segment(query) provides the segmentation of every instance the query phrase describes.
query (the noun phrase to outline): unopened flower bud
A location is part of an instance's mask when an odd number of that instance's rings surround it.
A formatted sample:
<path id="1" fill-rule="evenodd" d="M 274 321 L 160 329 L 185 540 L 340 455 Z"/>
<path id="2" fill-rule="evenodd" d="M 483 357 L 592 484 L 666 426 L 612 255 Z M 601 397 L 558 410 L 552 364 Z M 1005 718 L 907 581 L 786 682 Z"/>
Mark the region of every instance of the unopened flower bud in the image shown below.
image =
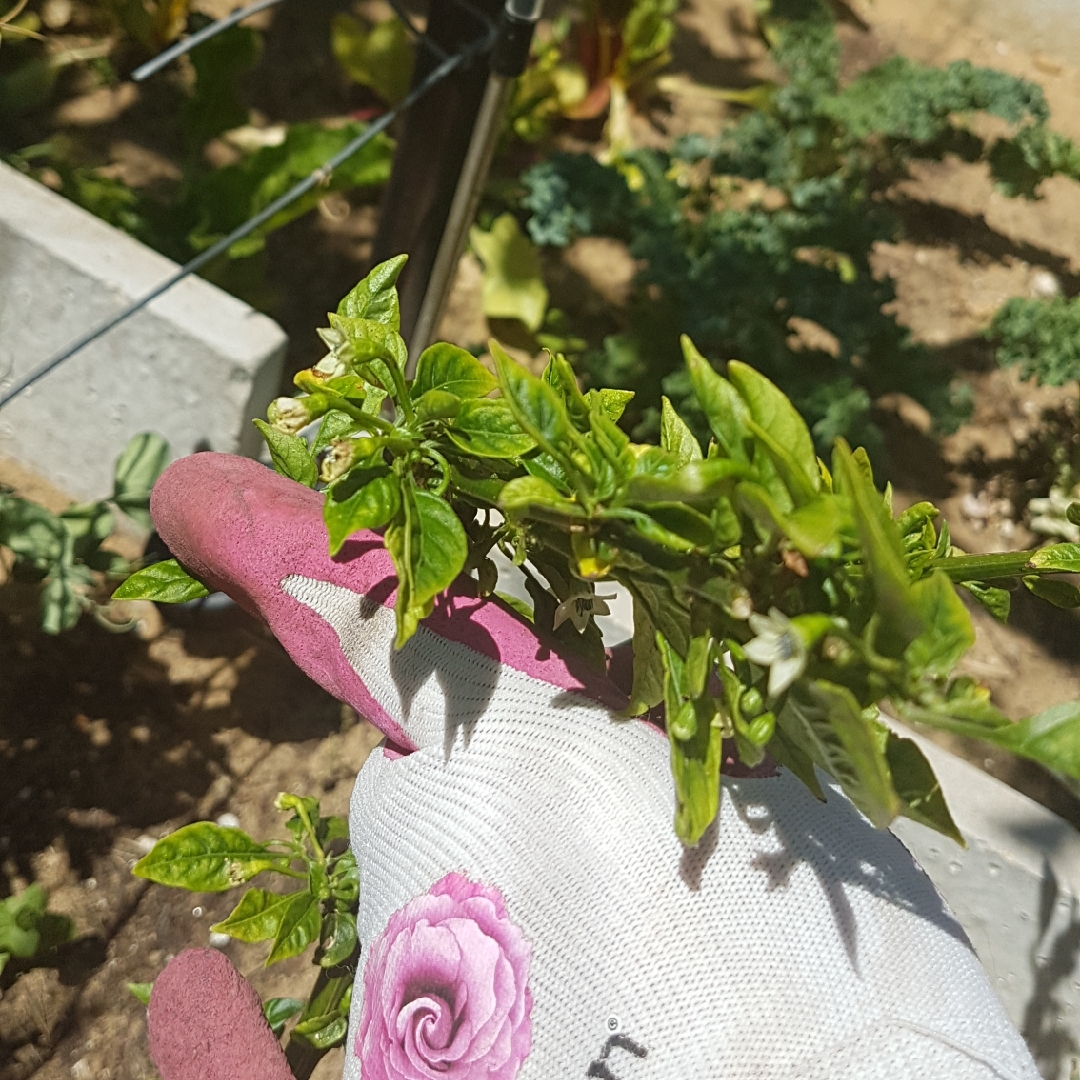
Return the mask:
<path id="1" fill-rule="evenodd" d="M 749 718 L 755 717 L 762 713 L 764 709 L 764 700 L 760 691 L 755 687 L 749 687 L 744 690 L 740 698 L 740 708 L 744 717 Z"/>
<path id="2" fill-rule="evenodd" d="M 733 595 L 729 605 L 728 612 L 732 618 L 739 620 L 748 620 L 754 610 L 753 602 L 748 592 L 742 591 Z"/>
<path id="3" fill-rule="evenodd" d="M 320 471 L 320 479 L 326 483 L 331 483 L 345 475 L 354 465 L 373 456 L 379 448 L 377 441 L 368 437 L 335 440 L 331 443 L 322 460 Z"/>
<path id="4" fill-rule="evenodd" d="M 298 398 L 281 397 L 274 400 L 267 410 L 268 421 L 273 428 L 286 434 L 297 434 L 310 423 L 325 412 L 325 407 L 319 408 L 319 402 L 309 396 Z"/>
<path id="5" fill-rule="evenodd" d="M 854 652 L 851 646 L 840 637 L 833 635 L 826 635 L 822 642 L 821 652 L 824 659 L 831 661 L 840 667 L 846 666 L 854 656 Z"/>

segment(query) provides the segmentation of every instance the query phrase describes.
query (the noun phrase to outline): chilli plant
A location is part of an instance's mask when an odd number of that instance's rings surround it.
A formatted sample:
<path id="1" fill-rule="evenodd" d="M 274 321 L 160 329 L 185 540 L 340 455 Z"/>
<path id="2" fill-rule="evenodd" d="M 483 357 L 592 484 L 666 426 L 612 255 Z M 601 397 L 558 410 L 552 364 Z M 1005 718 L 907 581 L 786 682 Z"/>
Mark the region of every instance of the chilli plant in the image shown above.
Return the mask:
<path id="1" fill-rule="evenodd" d="M 347 848 L 348 824 L 342 817 L 321 817 L 319 800 L 282 792 L 275 801 L 275 808 L 290 815 L 285 823 L 289 838 L 258 842 L 239 828 L 205 821 L 190 824 L 158 841 L 149 853 L 134 866 L 135 875 L 157 883 L 198 892 L 217 893 L 227 891 L 265 873 L 275 874 L 296 886 L 282 893 L 256 887 L 247 889 L 232 912 L 210 930 L 247 943 L 270 942 L 265 966 L 303 954 L 314 946 L 312 958 L 319 972 L 307 1001 L 288 997 L 268 998 L 263 1004 L 265 1016 L 275 1034 L 280 1034 L 291 1017 L 297 1017 L 290 1034 L 289 1056 L 294 1070 L 306 1074 L 324 1051 L 341 1043 L 345 1036 L 358 950 L 356 919 L 359 879 L 355 858 Z M 147 1004 L 152 984 L 131 983 L 128 990 Z"/>
<path id="2" fill-rule="evenodd" d="M 861 811 L 880 828 L 905 815 L 959 839 L 933 771 L 914 742 L 897 734 L 879 717 L 879 704 L 914 726 L 978 738 L 1080 777 L 1080 703 L 1064 704 L 1017 723 L 1003 716 L 975 681 L 954 671 L 975 637 L 961 592 L 1007 619 L 1011 590 L 1021 586 L 1062 606 L 1080 606 L 1080 590 L 1059 575 L 1080 572 L 1080 545 L 1064 543 L 1025 552 L 967 556 L 953 546 L 935 507 L 923 501 L 894 516 L 890 491 L 877 490 L 866 453 L 836 439 L 829 464 L 818 457 L 808 427 L 778 388 L 750 366 L 733 360 L 722 375 L 683 338 L 687 378 L 712 434 L 704 449 L 668 400 L 661 401 L 660 445 L 635 444 L 618 425 L 630 393 L 602 388 L 582 394 L 565 359 L 555 354 L 537 377 L 491 342 L 494 374 L 470 353 L 445 342 L 428 347 L 408 380 L 395 285 L 404 257 L 379 265 L 344 299 L 321 334 L 330 351 L 321 362 L 295 376 L 300 396 L 275 400 L 261 426 L 278 472 L 324 492 L 328 547 L 335 555 L 355 530 L 379 529 L 397 570 L 397 647 L 404 647 L 439 596 L 462 571 L 475 573 L 480 593 L 515 607 L 541 637 L 581 664 L 603 666 L 605 656 L 595 616 L 605 610 L 596 586 L 618 581 L 633 597 L 633 682 L 627 717 L 664 705 L 677 803 L 675 829 L 684 843 L 695 844 L 715 816 L 725 739 L 747 766 L 769 755 L 822 795 L 815 767 L 832 776 Z M 174 561 L 130 578 L 120 595 L 160 598 L 202 588 Z M 499 599 L 492 551 L 506 553 L 525 572 L 531 606 Z"/>
<path id="3" fill-rule="evenodd" d="M 94 593 L 102 578 L 125 578 L 138 564 L 103 546 L 113 532 L 117 509 L 143 528 L 150 529 L 149 499 L 152 486 L 170 458 L 169 444 L 155 433 L 142 433 L 132 438 L 116 461 L 112 496 L 101 500 L 72 504 L 58 515 L 0 484 L 0 546 L 11 553 L 5 580 L 40 586 L 40 622 L 45 633 L 54 634 L 73 628 L 84 612 L 89 613 L 104 627 L 111 630 L 130 630 L 135 623 L 119 623 L 110 618 L 109 609 L 95 601 Z"/>

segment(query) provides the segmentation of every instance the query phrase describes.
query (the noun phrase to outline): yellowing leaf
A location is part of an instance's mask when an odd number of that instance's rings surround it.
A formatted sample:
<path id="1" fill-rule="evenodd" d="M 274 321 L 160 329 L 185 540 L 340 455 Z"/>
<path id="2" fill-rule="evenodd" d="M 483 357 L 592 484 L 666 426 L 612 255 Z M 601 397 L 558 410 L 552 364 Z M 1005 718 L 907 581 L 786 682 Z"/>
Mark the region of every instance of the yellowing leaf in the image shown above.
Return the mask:
<path id="1" fill-rule="evenodd" d="M 549 295 L 542 279 L 537 249 L 521 232 L 516 219 L 511 214 L 504 214 L 495 221 L 489 233 L 474 226 L 470 231 L 470 245 L 483 264 L 482 292 L 483 313 L 490 318 L 517 318 L 533 333 L 539 329 L 546 313 Z"/>
<path id="2" fill-rule="evenodd" d="M 334 55 L 350 79 L 373 90 L 389 104 L 397 104 L 408 92 L 414 64 L 414 51 L 403 22 L 394 15 L 369 27 L 347 14 L 339 13 L 332 21 L 331 40 Z"/>

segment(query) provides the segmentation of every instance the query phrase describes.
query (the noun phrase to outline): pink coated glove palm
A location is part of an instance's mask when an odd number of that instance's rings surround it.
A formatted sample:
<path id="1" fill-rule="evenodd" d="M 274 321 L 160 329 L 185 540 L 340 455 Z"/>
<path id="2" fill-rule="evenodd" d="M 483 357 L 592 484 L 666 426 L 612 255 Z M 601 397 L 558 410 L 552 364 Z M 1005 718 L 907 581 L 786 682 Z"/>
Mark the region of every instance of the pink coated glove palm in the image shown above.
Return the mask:
<path id="1" fill-rule="evenodd" d="M 682 848 L 671 827 L 675 808 L 665 737 L 649 723 L 616 719 L 622 696 L 608 680 L 582 673 L 540 644 L 528 624 L 460 579 L 404 649 L 393 651 L 395 577 L 379 536 L 358 533 L 333 560 L 327 555 L 320 496 L 248 460 L 204 453 L 173 464 L 155 488 L 151 513 L 162 536 L 189 571 L 265 619 L 298 664 L 315 680 L 373 721 L 388 737 L 359 773 L 349 827 L 361 877 L 359 931 L 362 947 L 347 1045 L 345 1080 L 551 1080 L 576 1077 L 648 1080 L 1037 1080 L 1035 1065 L 1007 1019 L 961 930 L 905 849 L 888 833 L 876 831 L 836 789 L 820 804 L 792 777 L 724 778 L 719 825 L 695 851 Z"/>

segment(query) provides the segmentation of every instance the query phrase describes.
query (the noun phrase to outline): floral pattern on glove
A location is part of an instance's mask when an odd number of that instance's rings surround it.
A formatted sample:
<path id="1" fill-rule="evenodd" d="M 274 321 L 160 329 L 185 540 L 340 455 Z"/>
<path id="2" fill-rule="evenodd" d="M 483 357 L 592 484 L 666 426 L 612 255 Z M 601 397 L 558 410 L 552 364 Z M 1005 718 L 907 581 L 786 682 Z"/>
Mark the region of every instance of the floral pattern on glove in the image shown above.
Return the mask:
<path id="1" fill-rule="evenodd" d="M 504 899 L 498 890 L 452 872 L 393 914 L 371 948 L 364 973 L 364 999 L 354 1050 L 361 1061 L 364 1080 L 514 1080 L 530 1051 L 532 997 L 527 984 L 531 949 L 521 930 L 508 918 Z"/>

